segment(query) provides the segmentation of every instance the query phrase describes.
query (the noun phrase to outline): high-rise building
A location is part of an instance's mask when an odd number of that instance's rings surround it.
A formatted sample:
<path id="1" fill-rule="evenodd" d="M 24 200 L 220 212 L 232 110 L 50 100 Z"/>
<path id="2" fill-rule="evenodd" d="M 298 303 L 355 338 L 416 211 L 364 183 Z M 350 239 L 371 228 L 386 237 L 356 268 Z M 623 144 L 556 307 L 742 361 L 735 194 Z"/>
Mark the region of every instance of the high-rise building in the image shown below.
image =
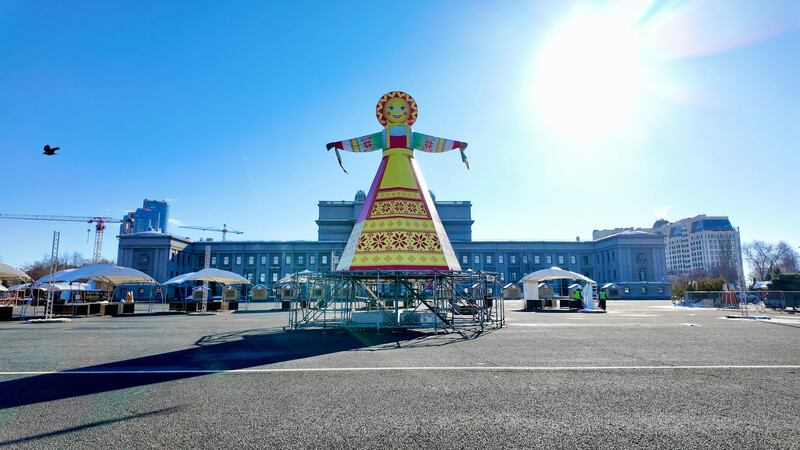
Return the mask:
<path id="1" fill-rule="evenodd" d="M 120 227 L 120 235 L 150 231 L 154 231 L 166 233 L 167 229 L 169 209 L 168 205 L 166 201 L 158 201 L 144 199 L 142 208 L 138 208 L 135 212 L 128 212 L 123 219 L 123 223 Z"/>
<path id="2" fill-rule="evenodd" d="M 700 215 L 671 222 L 661 221 L 654 223 L 654 231 L 664 236 L 667 255 L 667 271 L 672 275 L 699 273 L 706 275 L 721 275 L 737 284 L 744 282 L 741 246 L 739 231 L 733 227 L 727 216 L 713 216 Z"/>
<path id="3" fill-rule="evenodd" d="M 740 237 L 738 229 L 732 226 L 727 216 L 713 216 L 700 215 L 672 222 L 662 219 L 655 222 L 652 228 L 619 228 L 611 230 L 593 230 L 593 238 L 596 240 L 625 231 L 638 231 L 654 233 L 664 237 L 666 253 L 667 272 L 672 277 L 683 275 L 722 276 L 737 284 L 744 282 Z"/>

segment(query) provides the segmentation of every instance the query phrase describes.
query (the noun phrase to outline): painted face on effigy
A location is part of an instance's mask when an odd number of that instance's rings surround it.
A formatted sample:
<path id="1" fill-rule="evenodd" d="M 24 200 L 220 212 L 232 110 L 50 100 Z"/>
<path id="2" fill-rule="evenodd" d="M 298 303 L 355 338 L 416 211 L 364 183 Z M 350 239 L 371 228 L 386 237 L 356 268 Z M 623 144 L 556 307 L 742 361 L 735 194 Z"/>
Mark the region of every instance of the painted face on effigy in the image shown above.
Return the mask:
<path id="1" fill-rule="evenodd" d="M 388 100 L 385 104 L 383 114 L 388 123 L 393 124 L 399 124 L 404 123 L 408 120 L 410 113 L 410 108 L 407 101 L 399 97 L 395 97 Z"/>

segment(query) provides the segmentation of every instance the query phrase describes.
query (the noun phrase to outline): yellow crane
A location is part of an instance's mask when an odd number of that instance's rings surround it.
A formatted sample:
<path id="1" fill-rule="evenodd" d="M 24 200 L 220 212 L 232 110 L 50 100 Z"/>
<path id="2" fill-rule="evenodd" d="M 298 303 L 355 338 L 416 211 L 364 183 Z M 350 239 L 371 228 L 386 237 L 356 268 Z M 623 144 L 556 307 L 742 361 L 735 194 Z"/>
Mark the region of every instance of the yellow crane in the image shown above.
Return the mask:
<path id="1" fill-rule="evenodd" d="M 199 230 L 221 232 L 222 234 L 222 241 L 226 241 L 226 234 L 228 233 L 239 234 L 243 234 L 243 232 L 227 228 L 227 224 L 223 224 L 222 228 L 218 226 L 213 227 L 191 226 L 187 225 L 179 226 L 179 228 L 195 229 Z"/>

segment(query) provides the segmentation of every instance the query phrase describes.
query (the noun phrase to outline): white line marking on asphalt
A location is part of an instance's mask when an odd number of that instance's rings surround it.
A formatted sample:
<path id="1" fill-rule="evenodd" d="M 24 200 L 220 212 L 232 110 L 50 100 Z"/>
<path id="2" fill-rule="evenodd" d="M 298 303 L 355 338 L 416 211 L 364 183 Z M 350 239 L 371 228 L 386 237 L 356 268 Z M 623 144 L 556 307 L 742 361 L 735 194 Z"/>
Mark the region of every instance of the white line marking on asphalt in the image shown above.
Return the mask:
<path id="1" fill-rule="evenodd" d="M 240 374 L 307 372 L 368 372 L 391 371 L 515 371 L 519 372 L 556 371 L 620 371 L 643 370 L 726 370 L 749 369 L 800 369 L 800 365 L 685 365 L 681 366 L 457 366 L 385 367 L 299 368 L 282 368 L 213 370 L 197 369 L 155 370 L 78 370 L 56 371 L 0 371 L 0 376 L 29 375 L 95 375 L 118 374 Z"/>

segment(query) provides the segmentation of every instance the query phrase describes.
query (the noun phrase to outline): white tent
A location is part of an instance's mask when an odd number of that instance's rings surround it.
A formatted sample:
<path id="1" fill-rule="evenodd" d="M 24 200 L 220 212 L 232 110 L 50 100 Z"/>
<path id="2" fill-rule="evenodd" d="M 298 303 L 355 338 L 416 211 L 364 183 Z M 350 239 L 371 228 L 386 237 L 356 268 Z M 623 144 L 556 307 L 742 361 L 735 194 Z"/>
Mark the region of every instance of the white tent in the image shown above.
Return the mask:
<path id="1" fill-rule="evenodd" d="M 594 287 L 597 285 L 593 283 L 586 283 L 583 289 L 582 294 L 583 310 L 594 310 Z"/>
<path id="2" fill-rule="evenodd" d="M 539 300 L 538 287 L 538 283 L 542 281 L 558 279 L 573 279 L 583 281 L 589 284 L 596 284 L 596 282 L 585 276 L 575 272 L 569 271 L 556 267 L 552 267 L 549 269 L 545 269 L 534 272 L 523 277 L 520 281 L 523 285 L 524 295 L 524 299 L 529 300 Z"/>
<path id="3" fill-rule="evenodd" d="M 304 270 L 304 271 L 297 273 L 287 275 L 276 282 L 276 285 L 281 285 L 283 284 L 296 282 L 301 283 L 308 283 L 308 274 L 314 273 L 308 270 Z"/>
<path id="4" fill-rule="evenodd" d="M 161 284 L 164 285 L 178 285 L 190 280 L 187 278 L 195 274 L 197 272 L 190 272 L 185 274 L 179 275 L 170 279 L 163 283 Z"/>
<path id="5" fill-rule="evenodd" d="M 130 268 L 107 264 L 95 264 L 76 269 L 62 276 L 63 281 L 70 282 L 91 280 L 105 282 L 115 285 L 124 284 L 135 284 L 139 283 L 146 284 L 158 284 L 152 277 L 140 271 Z"/>
<path id="6" fill-rule="evenodd" d="M 89 283 L 77 283 L 59 282 L 51 283 L 43 283 L 36 286 L 40 289 L 47 290 L 52 289 L 60 291 L 80 291 L 93 290 L 95 289 L 93 285 Z"/>
<path id="7" fill-rule="evenodd" d="M 57 282 L 52 284 L 48 283 L 44 283 L 37 285 L 38 288 L 44 290 L 53 290 L 57 293 L 54 296 L 66 301 L 70 299 L 72 291 L 90 291 L 95 289 L 93 285 L 94 284 L 86 283 Z"/>
<path id="8" fill-rule="evenodd" d="M 68 274 L 76 270 L 77 269 L 66 269 L 58 271 L 54 273 L 54 282 L 59 282 L 68 281 L 67 278 Z M 50 273 L 40 278 L 35 281 L 37 284 L 44 283 L 50 283 Z"/>
<path id="9" fill-rule="evenodd" d="M 772 283 L 771 281 L 759 281 L 761 282 L 756 282 L 753 287 L 754 290 L 767 290 Z"/>
<path id="10" fill-rule="evenodd" d="M 0 291 L 8 291 L 8 289 L 4 286 L 1 284 L 0 285 Z"/>
<path id="11" fill-rule="evenodd" d="M 187 281 L 204 281 L 215 282 L 226 285 L 233 284 L 250 284 L 252 283 L 242 276 L 233 272 L 223 270 L 214 268 L 208 268 L 210 269 L 205 269 L 189 274 L 184 274 L 187 276 L 180 282 Z M 179 277 L 176 277 L 171 280 L 173 280 Z"/>
<path id="12" fill-rule="evenodd" d="M 4 281 L 8 280 L 13 281 L 15 280 L 24 282 L 32 280 L 26 273 L 19 269 L 10 265 L 4 263 L 0 263 L 0 281 Z"/>

